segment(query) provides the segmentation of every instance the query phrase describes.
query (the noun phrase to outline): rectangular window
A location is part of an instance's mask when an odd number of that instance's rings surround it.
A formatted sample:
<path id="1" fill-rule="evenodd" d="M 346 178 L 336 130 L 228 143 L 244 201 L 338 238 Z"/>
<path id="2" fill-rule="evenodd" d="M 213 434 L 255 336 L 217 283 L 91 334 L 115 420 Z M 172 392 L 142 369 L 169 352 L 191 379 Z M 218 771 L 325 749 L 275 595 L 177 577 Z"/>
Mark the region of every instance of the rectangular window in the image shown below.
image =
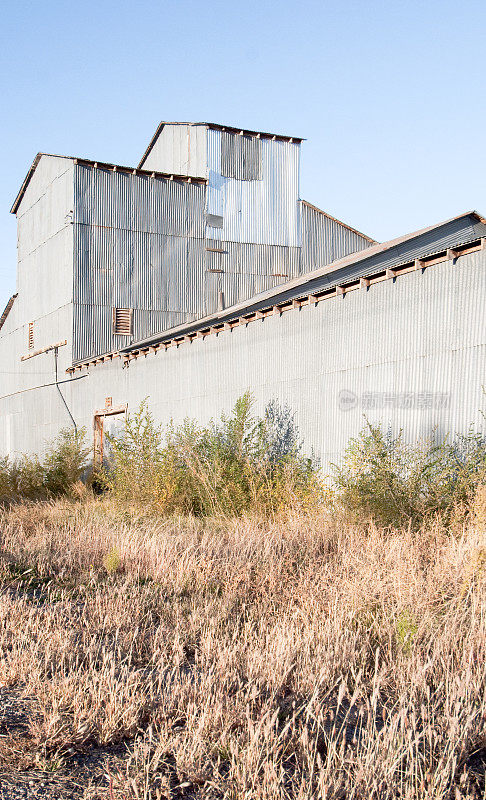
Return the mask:
<path id="1" fill-rule="evenodd" d="M 123 308 L 113 308 L 113 333 L 117 335 L 126 335 L 128 336 L 132 334 L 132 327 L 133 309 Z"/>
<path id="2" fill-rule="evenodd" d="M 262 180 L 262 166 L 261 139 L 251 136 L 222 132 L 221 137 L 221 174 L 226 177 L 234 178 L 240 180 Z"/>
<path id="3" fill-rule="evenodd" d="M 29 322 L 28 327 L 28 349 L 33 349 L 34 347 L 34 324 L 33 322 Z"/>

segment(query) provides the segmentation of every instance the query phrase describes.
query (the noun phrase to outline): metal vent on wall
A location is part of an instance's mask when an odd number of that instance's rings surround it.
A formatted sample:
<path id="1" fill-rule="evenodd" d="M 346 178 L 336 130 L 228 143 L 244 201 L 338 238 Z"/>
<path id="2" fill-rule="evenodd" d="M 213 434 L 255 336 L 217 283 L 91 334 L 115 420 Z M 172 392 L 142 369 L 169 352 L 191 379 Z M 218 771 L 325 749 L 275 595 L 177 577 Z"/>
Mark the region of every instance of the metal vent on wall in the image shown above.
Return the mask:
<path id="1" fill-rule="evenodd" d="M 126 308 L 113 308 L 113 333 L 117 335 L 132 335 L 132 320 L 133 310 Z"/>
<path id="2" fill-rule="evenodd" d="M 262 165 L 261 140 L 255 137 L 223 132 L 221 135 L 221 172 L 223 176 L 233 178 L 240 180 L 262 180 Z"/>
<path id="3" fill-rule="evenodd" d="M 33 349 L 34 345 L 34 324 L 35 323 L 31 322 L 28 325 L 28 349 Z"/>

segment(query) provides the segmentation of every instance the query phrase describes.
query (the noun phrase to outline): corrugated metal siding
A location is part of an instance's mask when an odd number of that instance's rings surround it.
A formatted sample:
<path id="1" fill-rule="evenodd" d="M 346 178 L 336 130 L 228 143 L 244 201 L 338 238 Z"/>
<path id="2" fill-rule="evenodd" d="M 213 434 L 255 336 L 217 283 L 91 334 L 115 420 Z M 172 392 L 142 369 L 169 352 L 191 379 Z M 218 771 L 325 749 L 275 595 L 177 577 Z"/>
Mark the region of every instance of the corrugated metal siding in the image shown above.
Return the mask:
<path id="1" fill-rule="evenodd" d="M 225 253 L 214 253 L 206 249 L 214 244 L 211 239 L 203 239 L 206 227 L 204 186 L 183 184 L 78 165 L 75 169 L 74 249 L 75 255 L 74 297 L 76 307 L 74 318 L 74 362 L 93 357 L 166 329 L 173 325 L 192 320 L 218 308 L 219 292 L 223 290 L 225 306 L 244 300 L 300 274 L 300 248 L 222 241 L 215 245 Z M 135 316 L 133 336 L 122 341 L 112 333 L 112 307 L 131 308 L 147 313 Z M 219 279 L 208 277 L 208 270 L 221 269 L 225 274 Z"/>
<path id="2" fill-rule="evenodd" d="M 266 245 L 255 245 L 243 243 L 221 242 L 216 245 L 223 252 L 206 251 L 206 264 L 207 276 L 205 284 L 205 297 L 204 314 L 211 314 L 219 309 L 218 292 L 223 291 L 224 307 L 230 306 L 250 298 L 261 292 L 276 286 L 292 277 L 300 274 L 300 249 Z M 215 243 L 209 240 L 205 243 L 209 247 L 214 247 Z M 216 269 L 222 274 L 215 273 Z"/>
<path id="3" fill-rule="evenodd" d="M 224 308 L 233 305 L 249 296 L 253 296 L 258 293 L 274 287 L 283 279 L 274 278 L 268 275 L 258 274 L 233 273 L 229 275 L 225 274 L 222 275 L 221 286 L 224 297 Z"/>
<path id="4" fill-rule="evenodd" d="M 39 385 L 54 382 L 55 376 L 54 351 L 47 352 L 21 363 L 20 357 L 27 354 L 28 324 L 20 324 L 8 334 L 0 337 L 0 362 L 1 368 L 0 391 L 0 454 L 18 454 L 22 452 L 43 452 L 49 439 L 58 433 L 59 429 L 71 424 L 55 386 L 36 390 Z M 39 318 L 34 321 L 34 335 L 35 347 L 41 347 L 68 339 L 68 344 L 59 348 L 59 373 L 62 379 L 71 362 L 70 333 L 72 325 L 72 305 L 67 305 Z M 23 389 L 35 389 L 18 395 Z M 15 392 L 14 396 L 2 398 Z"/>
<path id="5" fill-rule="evenodd" d="M 72 235 L 73 183 L 73 162 L 68 159 L 46 156 L 42 156 L 27 189 L 18 212 L 18 253 L 16 314 L 23 323 L 49 314 L 56 308 L 72 302 Z"/>
<path id="6" fill-rule="evenodd" d="M 450 262 L 375 285 L 367 292 L 358 291 L 311 306 L 278 315 L 198 340 L 132 362 L 125 371 L 119 362 L 93 369 L 89 378 L 69 387 L 78 423 L 91 427 L 93 410 L 109 394 L 115 402 L 127 402 L 133 411 L 146 395 L 157 420 L 165 425 L 172 417 L 177 423 L 187 415 L 203 422 L 231 408 L 237 397 L 249 388 L 255 397 L 259 412 L 272 397 L 291 404 L 308 452 L 313 448 L 325 466 L 339 459 L 349 439 L 363 427 L 363 412 L 374 422 L 397 431 L 402 427 L 408 441 L 430 434 L 437 425 L 439 434 L 467 430 L 470 424 L 485 425 L 479 410 L 485 405 L 483 386 L 486 367 L 486 341 L 483 315 L 486 290 L 486 255 L 484 251 L 461 257 L 455 266 Z M 394 396 L 410 392 L 416 399 L 429 393 L 444 393 L 447 397 L 447 407 L 418 407 L 420 399 L 410 408 L 392 407 Z M 382 407 L 367 409 L 362 404 L 367 392 L 386 398 Z M 356 405 L 344 411 L 339 401 L 342 390 L 356 396 Z M 30 428 L 31 441 L 36 433 Z"/>
<path id="7" fill-rule="evenodd" d="M 414 259 L 440 252 L 459 243 L 464 244 L 486 234 L 486 226 L 481 223 L 477 223 L 470 217 L 462 217 L 408 241 L 403 242 L 380 253 L 361 260 L 356 263 L 334 270 L 319 278 L 309 281 L 306 285 L 305 290 L 310 292 L 346 281 L 350 281 L 363 275 L 370 274 L 405 263 Z"/>
<path id="8" fill-rule="evenodd" d="M 75 223 L 82 224 L 179 236 L 204 237 L 205 221 L 204 217 L 205 189 L 204 185 L 187 183 L 105 170 L 77 164 L 75 168 Z"/>
<path id="9" fill-rule="evenodd" d="M 329 264 L 333 261 L 347 255 L 364 249 L 370 246 L 370 241 L 356 232 L 351 230 L 337 220 L 333 219 L 304 203 L 301 203 L 302 223 L 302 273 L 307 272 Z"/>
<path id="10" fill-rule="evenodd" d="M 223 176 L 247 181 L 262 180 L 262 155 L 261 140 L 253 136 L 248 136 L 222 132 L 221 135 L 221 171 Z"/>
<path id="11" fill-rule="evenodd" d="M 220 293 L 223 288 L 222 274 L 215 272 L 206 272 L 204 290 L 205 314 L 211 314 L 218 310 Z"/>
<path id="12" fill-rule="evenodd" d="M 300 144 L 261 139 L 262 180 L 240 180 L 223 176 L 221 158 L 223 132 L 209 129 L 207 133 L 208 147 L 208 174 L 207 207 L 208 213 L 223 217 L 223 228 L 219 229 L 207 226 L 206 236 L 214 240 L 299 247 L 301 243 L 299 198 L 299 170 Z"/>
<path id="13" fill-rule="evenodd" d="M 332 265 L 323 269 L 323 274 L 312 277 L 304 275 L 283 285 L 278 294 L 269 292 L 259 297 L 254 297 L 245 304 L 245 312 L 267 307 L 274 304 L 309 295 L 361 277 L 376 274 L 388 268 L 411 262 L 417 257 L 423 257 L 444 251 L 446 248 L 468 243 L 486 235 L 486 223 L 476 222 L 470 214 L 457 220 L 453 220 L 435 229 L 435 239 L 432 230 L 414 237 L 365 258 L 365 251 L 360 251 L 364 256 L 355 261 L 351 258 L 350 263 L 342 267 L 336 266 L 333 270 Z"/>
<path id="14" fill-rule="evenodd" d="M 356 435 L 363 426 L 364 411 L 371 422 L 403 430 L 408 441 L 431 434 L 435 427 L 440 435 L 468 430 L 470 424 L 485 425 L 479 409 L 485 405 L 483 390 L 486 361 L 484 298 L 486 294 L 486 251 L 461 257 L 454 266 L 449 262 L 372 286 L 368 292 L 358 291 L 308 307 L 277 315 L 243 326 L 131 362 L 127 370 L 118 361 L 94 368 L 88 378 L 67 386 L 65 392 L 78 424 L 91 430 L 93 413 L 109 394 L 115 403 L 127 403 L 133 411 L 146 396 L 157 421 L 165 425 L 172 417 L 176 423 L 188 416 L 203 422 L 229 410 L 239 395 L 250 388 L 260 412 L 272 397 L 288 403 L 293 409 L 308 452 L 313 448 L 327 470 L 329 463 L 339 459 L 350 437 Z M 8 434 L 19 452 L 41 450 L 45 437 L 54 435 L 64 422 L 53 396 L 32 393 L 14 401 L 0 401 L 0 453 Z M 416 398 L 439 392 L 447 396 L 446 407 L 420 407 L 420 399 L 410 407 L 393 407 L 393 398 L 404 392 Z M 362 406 L 366 393 L 385 398 L 381 407 L 368 409 Z M 354 406 L 345 411 L 339 401 L 342 390 L 357 398 Z"/>
<path id="15" fill-rule="evenodd" d="M 127 345 L 131 338 L 114 336 L 112 330 L 112 307 L 134 308 L 133 339 L 144 337 L 203 314 L 205 249 L 204 244 L 205 216 L 205 187 L 107 171 L 78 165 L 75 171 L 75 256 L 74 299 L 76 306 L 74 318 L 74 361 L 92 357 Z"/>
<path id="16" fill-rule="evenodd" d="M 207 246 L 220 249 L 224 253 L 213 253 L 208 250 L 208 265 L 215 256 L 219 257 L 218 265 L 227 272 L 260 275 L 272 275 L 279 273 L 284 276 L 294 277 L 300 275 L 300 248 L 265 245 L 257 245 L 224 241 L 215 243 L 208 239 Z M 253 296 L 245 295 L 245 298 Z"/>
<path id="17" fill-rule="evenodd" d="M 28 354 L 29 323 L 33 323 L 34 350 L 46 347 L 60 341 L 68 341 L 59 351 L 59 368 L 62 373 L 72 362 L 71 348 L 72 328 L 72 271 L 73 231 L 71 214 L 73 207 L 73 160 L 42 155 L 28 185 L 18 210 L 18 238 L 17 299 L 0 334 L 0 396 L 26 389 L 54 380 L 54 355 L 52 351 L 23 362 L 20 357 Z M 18 399 L 12 398 L 1 403 L 6 403 L 8 418 L 8 436 L 13 446 L 26 420 L 20 415 Z M 42 431 L 42 421 L 35 400 L 36 392 L 32 392 L 32 399 L 24 402 L 30 421 Z M 59 407 L 54 398 L 55 408 L 59 413 Z"/>
<path id="18" fill-rule="evenodd" d="M 151 150 L 143 164 L 143 169 L 196 177 L 206 177 L 207 171 L 206 138 L 206 125 L 175 125 L 165 124 Z"/>

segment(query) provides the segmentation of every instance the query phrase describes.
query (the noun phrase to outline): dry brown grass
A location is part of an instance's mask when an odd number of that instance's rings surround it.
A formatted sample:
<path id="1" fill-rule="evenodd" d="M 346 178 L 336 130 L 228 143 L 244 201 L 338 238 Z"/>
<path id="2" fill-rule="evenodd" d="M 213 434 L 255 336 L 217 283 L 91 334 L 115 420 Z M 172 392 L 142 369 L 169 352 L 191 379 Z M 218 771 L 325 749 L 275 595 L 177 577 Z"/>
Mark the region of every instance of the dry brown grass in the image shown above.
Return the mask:
<path id="1" fill-rule="evenodd" d="M 128 509 L 124 515 L 103 501 L 16 506 L 1 516 L 0 683 L 37 700 L 25 739 L 0 742 L 0 767 L 14 769 L 20 741 L 36 763 L 58 759 L 82 748 L 125 741 L 128 754 L 109 791 L 114 798 L 254 798 L 258 800 L 356 798 L 476 798 L 484 795 L 481 759 L 486 747 L 485 655 L 486 585 L 482 505 L 468 528 L 454 533 L 435 525 L 419 533 L 348 526 L 329 515 L 287 517 L 270 523 L 248 518 L 236 521 L 155 520 Z"/>

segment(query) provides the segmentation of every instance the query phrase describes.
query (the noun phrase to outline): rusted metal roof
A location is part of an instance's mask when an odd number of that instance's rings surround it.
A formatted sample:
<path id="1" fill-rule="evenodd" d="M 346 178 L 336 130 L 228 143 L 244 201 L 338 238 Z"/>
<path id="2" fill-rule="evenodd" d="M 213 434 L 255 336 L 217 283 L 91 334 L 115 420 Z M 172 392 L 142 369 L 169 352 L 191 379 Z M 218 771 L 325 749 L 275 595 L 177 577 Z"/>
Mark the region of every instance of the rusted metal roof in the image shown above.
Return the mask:
<path id="1" fill-rule="evenodd" d="M 214 130 L 224 131 L 224 132 L 270 139 L 277 141 L 282 141 L 300 143 L 305 140 L 301 137 L 297 137 L 250 130 L 208 122 L 176 122 L 162 121 L 159 124 L 150 142 L 139 163 L 140 168 L 147 158 L 164 126 L 169 125 L 202 126 Z"/>
<path id="2" fill-rule="evenodd" d="M 15 214 L 22 200 L 29 183 L 33 176 L 41 158 L 44 156 L 48 157 L 61 158 L 71 161 L 76 164 L 141 176 L 152 176 L 159 178 L 170 180 L 181 181 L 187 183 L 198 183 L 207 184 L 206 178 L 156 172 L 152 170 L 144 170 L 138 167 L 132 167 L 115 164 L 76 157 L 38 152 L 24 180 L 17 196 L 10 210 L 11 213 Z"/>

